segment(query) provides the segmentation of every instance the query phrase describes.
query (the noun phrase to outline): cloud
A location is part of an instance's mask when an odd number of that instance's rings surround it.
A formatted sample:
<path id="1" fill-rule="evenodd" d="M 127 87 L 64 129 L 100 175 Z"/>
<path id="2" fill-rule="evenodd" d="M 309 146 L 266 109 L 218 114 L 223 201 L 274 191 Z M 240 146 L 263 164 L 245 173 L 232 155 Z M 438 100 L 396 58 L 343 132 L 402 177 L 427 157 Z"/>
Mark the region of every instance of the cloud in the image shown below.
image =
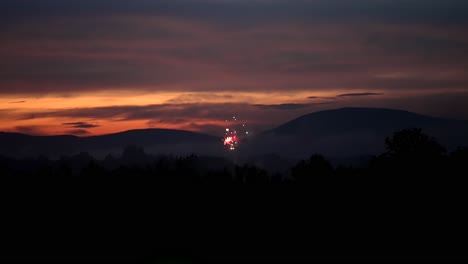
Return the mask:
<path id="1" fill-rule="evenodd" d="M 309 99 L 323 99 L 332 100 L 336 99 L 336 97 L 332 97 L 320 96 L 310 96 L 306 98 Z"/>
<path id="2" fill-rule="evenodd" d="M 436 93 L 429 97 L 409 96 L 387 98 L 383 96 L 370 100 L 352 100 L 353 96 L 348 100 L 336 100 L 312 103 L 261 104 L 253 105 L 240 103 L 174 104 L 162 104 L 138 106 L 118 106 L 62 109 L 40 111 L 36 110 L 22 111 L 23 118 L 17 122 L 18 126 L 14 131 L 30 134 L 48 134 L 43 132 L 47 130 L 49 134 L 55 134 L 59 131 L 64 131 L 61 120 L 97 120 L 102 127 L 91 132 L 95 134 L 111 133 L 136 128 L 157 128 L 186 129 L 208 133 L 216 135 L 225 127 L 225 120 L 230 118 L 234 115 L 241 121 L 258 131 L 265 130 L 311 112 L 338 107 L 380 107 L 416 110 L 420 113 L 427 113 L 429 108 L 431 113 L 458 116 L 466 119 L 466 109 L 463 101 L 466 95 L 454 94 L 446 94 L 443 101 L 438 100 L 442 97 Z M 68 122 L 68 127 L 78 128 L 87 126 L 88 122 Z M 47 127 L 28 126 L 23 124 L 37 124 L 42 122 L 46 123 Z M 54 127 L 52 120 L 58 120 Z M 14 129 L 4 128 L 10 131 Z"/>
<path id="3" fill-rule="evenodd" d="M 367 92 L 363 93 L 349 93 L 337 95 L 337 97 L 359 97 L 372 96 L 383 95 L 383 93 L 376 93 L 370 92 Z"/>
<path id="4" fill-rule="evenodd" d="M 18 104 L 27 102 L 23 100 L 21 101 L 14 101 L 8 103 L 10 104 Z"/>
<path id="5" fill-rule="evenodd" d="M 270 105 L 262 104 L 257 104 L 253 105 L 253 106 L 264 109 L 284 110 L 295 110 L 302 109 L 317 105 L 324 105 L 334 103 L 332 102 L 321 102 L 319 103 L 314 103 L 302 104 L 296 103 L 276 104 L 268 104 Z"/>
<path id="6" fill-rule="evenodd" d="M 468 79 L 465 77 L 454 77 L 454 79 L 445 78 L 441 78 L 430 76 L 421 77 L 415 76 L 417 77 L 407 77 L 397 78 L 381 79 L 383 78 L 375 79 L 370 79 L 368 83 L 372 86 L 376 88 L 388 90 L 393 90 L 397 89 L 402 90 L 424 91 L 429 89 L 434 90 L 445 90 L 449 92 L 455 92 L 460 89 L 466 89 L 468 86 Z"/>
<path id="7" fill-rule="evenodd" d="M 156 126 L 163 124 L 182 127 L 192 122 L 199 126 L 206 125 L 208 120 L 223 120 L 234 114 L 260 124 L 277 123 L 310 111 L 324 108 L 332 102 L 340 106 L 347 104 L 379 104 L 382 100 L 445 92 L 452 93 L 468 88 L 468 38 L 466 34 L 468 1 L 454 0 L 355 0 L 351 1 L 335 0 L 297 1 L 275 0 L 227 1 L 205 0 L 133 0 L 82 0 L 73 2 L 56 0 L 3 0 L 0 9 L 1 37 L 0 49 L 0 97 L 5 99 L 6 109 L 0 109 L 4 130 L 18 125 L 57 121 L 58 129 L 90 129 L 97 126 L 84 122 L 61 122 L 79 120 L 98 120 L 103 127 L 89 131 L 100 133 L 113 123 L 121 130 L 126 124 Z M 46 108 L 35 105 L 34 97 L 46 98 L 67 95 L 64 101 L 96 96 L 105 94 L 109 101 L 80 103 L 67 109 L 52 104 Z M 174 94 L 173 99 L 164 95 L 152 105 L 137 106 L 132 95 L 151 94 Z M 464 103 L 454 97 L 455 104 L 446 103 L 446 109 L 458 108 L 468 114 Z M 130 99 L 113 106 L 113 96 Z M 287 97 L 276 95 L 286 91 L 296 96 Z M 432 109 L 422 98 L 421 107 Z M 330 92 L 340 94 L 336 97 L 326 97 Z M 295 100 L 297 94 L 303 99 Z"/>
<path id="8" fill-rule="evenodd" d="M 371 89 L 383 87 L 387 89 L 427 89 L 411 83 L 388 83 L 383 79 L 372 79 L 373 74 L 401 70 L 406 72 L 421 68 L 428 76 L 442 70 L 452 71 L 467 68 L 468 55 L 467 40 L 462 22 L 468 22 L 461 12 L 468 4 L 453 0 L 441 1 L 412 1 L 412 8 L 402 8 L 397 4 L 405 1 L 372 1 L 368 0 L 346 1 L 331 0 L 307 1 L 248 1 L 182 1 L 151 1 L 143 0 L 131 2 L 120 0 L 98 2 L 87 0 L 71 5 L 54 0 L 32 1 L 6 0 L 0 15 L 9 16 L 10 23 L 2 23 L 2 40 L 0 54 L 8 63 L 0 63 L 0 94 L 46 94 L 67 92 L 78 94 L 98 91 L 172 91 L 196 92 L 275 91 L 284 89 L 299 90 L 341 89 L 352 91 L 358 89 Z M 455 81 L 466 86 L 468 82 L 461 74 L 450 80 L 441 80 L 436 89 Z M 193 103 L 197 98 L 174 98 L 172 103 Z M 34 23 L 23 23 L 26 16 L 38 16 Z M 403 21 L 425 21 L 423 25 Z"/>
<path id="9" fill-rule="evenodd" d="M 307 107 L 311 105 L 307 104 L 303 104 L 289 103 L 287 104 L 272 104 L 268 105 L 262 104 L 255 104 L 254 106 L 259 108 L 266 109 L 285 110 L 291 110 L 302 109 Z"/>
<path id="10" fill-rule="evenodd" d="M 17 126 L 12 129 L 16 132 L 29 135 L 44 135 L 44 132 L 41 126 Z"/>
<path id="11" fill-rule="evenodd" d="M 168 119 L 166 118 L 160 118 L 158 119 L 149 120 L 146 124 L 150 127 L 156 127 L 161 124 L 176 124 L 174 125 L 184 124 L 191 121 L 189 119 L 181 118 Z"/>
<path id="12" fill-rule="evenodd" d="M 24 113 L 19 120 L 26 120 L 44 118 L 62 118 L 106 120 L 116 122 L 138 120 L 161 120 L 179 123 L 184 119 L 200 119 L 223 120 L 234 114 L 246 117 L 253 117 L 257 118 L 261 116 L 261 113 L 252 113 L 253 107 L 247 104 L 237 103 L 207 103 L 199 104 L 196 103 L 192 104 L 161 104 L 138 106 L 111 106 L 105 107 L 83 108 L 60 109 L 58 110 L 29 113 Z M 87 128 L 89 124 L 81 122 L 66 123 L 69 125 Z"/>
<path id="13" fill-rule="evenodd" d="M 157 1 L 143 0 L 137 0 L 130 2 L 123 0 L 82 0 L 73 4 L 57 0 L 30 1 L 26 0 L 4 0 L 2 4 L 4 8 L 0 9 L 0 13 L 4 20 L 13 20 L 17 17 L 33 16 L 37 17 L 66 16 L 118 15 L 133 14 L 158 16 L 162 15 L 193 18 L 198 19 L 207 19 L 221 23 L 240 23 L 240 18 L 249 23 L 276 20 L 284 21 L 288 19 L 297 19 L 310 22 L 316 22 L 345 21 L 361 19 L 377 19 L 389 22 L 414 22 L 423 21 L 445 23 L 466 23 L 467 19 L 464 12 L 468 7 L 466 1 L 452 0 L 428 0 L 424 1 L 410 0 L 408 6 L 408 0 L 359 0 L 349 1 L 337 0 L 289 1 L 282 0 L 276 1 L 262 1 L 258 0 L 246 1 L 236 1 L 188 0 L 184 1 L 162 0 Z"/>
<path id="14" fill-rule="evenodd" d="M 103 131 L 116 132 L 126 128 L 127 124 L 133 127 L 138 123 L 138 128 L 153 127 L 200 130 L 205 128 L 210 134 L 219 131 L 215 127 L 221 127 L 225 126 L 225 120 L 230 118 L 235 115 L 240 121 L 251 126 L 259 131 L 274 124 L 278 124 L 290 120 L 300 114 L 301 111 L 308 111 L 306 106 L 312 106 L 321 104 L 322 103 L 302 105 L 298 104 L 268 105 L 253 105 L 241 103 L 206 103 L 202 104 L 162 104 L 139 106 L 117 106 L 86 108 L 78 108 L 38 111 L 34 111 L 34 114 L 25 112 L 19 122 L 29 122 L 33 118 L 34 122 L 40 122 L 41 119 L 45 120 L 80 119 L 86 119 L 99 120 L 100 124 L 104 124 L 102 129 L 99 129 L 94 132 L 103 133 Z M 72 125 L 80 125 L 85 122 L 68 122 Z M 284 109 L 290 109 L 286 112 Z"/>
<path id="15" fill-rule="evenodd" d="M 168 100 L 167 99 L 166 103 L 171 104 L 183 104 L 194 103 L 211 102 L 215 102 L 217 101 L 233 99 L 235 97 L 234 95 L 209 93 L 199 92 L 201 93 L 196 93 L 184 94 Z"/>
<path id="16" fill-rule="evenodd" d="M 63 125 L 72 127 L 77 128 L 95 128 L 100 126 L 98 125 L 92 124 L 85 122 L 68 122 L 66 123 L 62 123 Z"/>
<path id="17" fill-rule="evenodd" d="M 367 46 L 372 49 L 376 48 L 391 55 L 406 55 L 420 58 L 426 60 L 449 61 L 458 57 L 466 58 L 468 56 L 467 41 L 466 37 L 457 37 L 457 28 L 449 30 L 445 35 L 441 34 L 433 34 L 437 32 L 437 27 L 429 31 L 421 29 L 415 30 L 393 30 L 378 32 L 373 32 L 368 35 Z"/>
<path id="18" fill-rule="evenodd" d="M 375 96 L 382 95 L 385 93 L 367 92 L 361 92 L 357 93 L 350 93 L 340 94 L 333 97 L 316 96 L 312 96 L 306 97 L 309 99 L 319 99 L 334 100 L 346 97 L 360 97 Z M 327 102 L 315 103 L 316 104 L 329 104 L 334 102 L 328 101 Z"/>
<path id="19" fill-rule="evenodd" d="M 79 136 L 82 135 L 86 135 L 90 134 L 90 132 L 86 130 L 82 129 L 75 129 L 71 130 L 68 130 L 64 132 L 67 134 L 75 135 Z"/>

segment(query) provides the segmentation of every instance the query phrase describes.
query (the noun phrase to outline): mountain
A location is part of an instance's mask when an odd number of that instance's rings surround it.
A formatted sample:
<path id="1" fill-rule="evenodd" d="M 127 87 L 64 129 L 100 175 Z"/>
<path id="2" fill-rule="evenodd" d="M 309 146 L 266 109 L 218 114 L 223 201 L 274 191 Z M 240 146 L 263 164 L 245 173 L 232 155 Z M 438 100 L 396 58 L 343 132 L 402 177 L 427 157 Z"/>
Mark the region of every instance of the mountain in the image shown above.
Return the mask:
<path id="1" fill-rule="evenodd" d="M 289 157 L 304 158 L 313 153 L 320 153 L 330 157 L 341 159 L 348 157 L 359 157 L 381 153 L 384 149 L 385 138 L 402 129 L 415 127 L 422 128 L 424 132 L 434 137 L 442 144 L 450 149 L 463 145 L 468 145 L 468 122 L 466 121 L 437 118 L 399 110 L 371 108 L 342 108 L 338 109 L 316 112 L 299 117 L 278 127 L 265 132 L 250 142 L 244 151 L 257 154 L 264 153 L 274 153 Z"/>
<path id="2" fill-rule="evenodd" d="M 97 136 L 88 137 L 64 136 L 33 136 L 15 133 L 10 133 L 0 132 L 0 155 L 18 157 L 44 155 L 55 157 L 83 152 L 89 152 L 96 156 L 102 157 L 110 153 L 121 153 L 124 148 L 128 146 L 138 146 L 143 147 L 145 151 L 152 153 L 175 154 L 179 155 L 195 153 L 206 154 L 216 154 L 222 151 L 222 147 L 219 143 L 220 139 L 212 136 L 193 132 L 179 130 L 159 129 L 143 129 L 141 130 L 132 130 L 119 133 Z"/>
<path id="3" fill-rule="evenodd" d="M 415 127 L 422 128 L 424 132 L 436 138 L 439 142 L 450 150 L 458 146 L 468 146 L 468 121 L 437 118 L 399 110 L 368 108 L 342 108 L 338 109 L 317 112 L 305 115 L 251 138 L 247 142 L 243 142 L 235 152 L 228 155 L 236 161 L 259 164 L 266 168 L 273 168 L 277 171 L 283 171 L 287 165 L 292 164 L 298 159 L 309 157 L 312 153 L 319 153 L 334 161 L 348 163 L 353 160 L 361 162 L 370 155 L 383 153 L 385 138 L 402 129 Z M 168 154 L 185 155 L 194 153 L 200 155 L 224 156 L 227 152 L 218 137 L 188 131 L 161 129 L 141 129 L 106 135 L 87 137 L 65 136 L 32 136 L 14 133 L 0 133 L 0 155 L 12 156 L 16 157 L 45 155 L 55 157 L 83 152 L 88 152 L 97 157 L 104 157 L 110 153 L 120 155 L 125 147 L 133 145 L 143 147 L 147 153 L 156 154 Z"/>

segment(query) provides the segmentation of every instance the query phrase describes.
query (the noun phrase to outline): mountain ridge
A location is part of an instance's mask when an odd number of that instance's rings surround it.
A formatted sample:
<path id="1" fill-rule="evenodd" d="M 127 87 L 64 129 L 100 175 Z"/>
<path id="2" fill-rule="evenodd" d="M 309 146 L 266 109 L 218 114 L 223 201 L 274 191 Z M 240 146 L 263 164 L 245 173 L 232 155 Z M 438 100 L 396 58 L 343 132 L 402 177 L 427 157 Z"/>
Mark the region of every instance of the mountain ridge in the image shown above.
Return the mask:
<path id="1" fill-rule="evenodd" d="M 380 119 L 384 117 L 403 117 L 417 119 L 421 119 L 418 121 L 435 121 L 443 123 L 444 122 L 461 122 L 468 123 L 467 121 L 463 120 L 445 118 L 439 117 L 435 117 L 428 115 L 421 114 L 404 110 L 384 108 L 375 108 L 353 107 L 343 107 L 345 108 L 340 108 L 320 111 L 314 112 L 300 116 L 274 128 L 267 131 L 263 132 L 265 134 L 276 130 L 281 130 L 291 124 L 297 122 L 301 122 L 305 120 L 309 121 L 313 118 L 319 118 L 323 117 L 330 118 L 334 116 L 341 115 L 341 117 L 344 115 L 351 115 L 354 119 L 351 121 L 356 122 L 356 117 L 361 114 L 366 113 L 369 118 L 371 114 Z M 371 121 L 373 119 L 367 119 L 367 121 Z M 389 122 L 388 118 L 386 121 Z"/>
<path id="2" fill-rule="evenodd" d="M 468 122 L 461 120 L 434 117 L 402 110 L 382 108 L 367 108 L 348 107 L 321 111 L 303 115 L 267 131 L 263 132 L 249 147 L 249 151 L 255 152 L 260 149 L 267 153 L 281 153 L 286 156 L 305 157 L 313 153 L 319 153 L 324 155 L 337 157 L 374 155 L 383 151 L 385 147 L 384 143 L 386 137 L 390 136 L 395 132 L 407 128 L 422 128 L 425 133 L 436 138 L 440 143 L 450 149 L 463 145 L 468 145 Z"/>
<path id="3" fill-rule="evenodd" d="M 422 128 L 424 132 L 434 137 L 443 145 L 450 149 L 462 145 L 468 145 L 468 121 L 435 117 L 398 109 L 346 107 L 342 108 L 314 112 L 300 116 L 274 128 L 257 134 L 246 142 L 241 142 L 240 146 L 236 151 L 238 156 L 243 157 L 271 154 L 275 154 L 288 157 L 303 158 L 315 153 L 319 153 L 326 156 L 343 157 L 372 155 L 381 152 L 384 148 L 384 139 L 399 130 L 412 127 Z M 129 130 L 103 135 L 81 137 L 70 135 L 44 136 L 34 136 L 18 133 L 0 132 L 0 155 L 24 156 L 29 155 L 59 155 L 72 152 L 93 152 L 102 155 L 109 153 L 121 152 L 124 147 L 131 145 L 137 145 L 152 153 L 195 154 L 226 155 L 226 150 L 219 140 L 222 138 L 202 133 L 176 129 L 149 128 Z"/>
<path id="4" fill-rule="evenodd" d="M 162 147 L 160 151 L 165 153 L 170 152 L 173 147 L 175 153 L 188 153 L 192 144 L 199 145 L 207 144 L 208 148 L 214 146 L 214 142 L 218 142 L 218 138 L 210 135 L 190 131 L 166 129 L 140 129 L 130 130 L 109 134 L 84 137 L 80 137 L 72 135 L 56 135 L 38 136 L 19 133 L 0 132 L 0 142 L 2 142 L 2 146 L 0 146 L 0 154 L 14 156 L 55 155 L 72 154 L 70 153 L 85 152 L 98 153 L 104 156 L 106 151 L 111 152 L 119 152 L 128 145 L 137 145 L 150 150 L 156 146 Z M 188 144 L 185 152 L 184 148 L 184 144 Z"/>

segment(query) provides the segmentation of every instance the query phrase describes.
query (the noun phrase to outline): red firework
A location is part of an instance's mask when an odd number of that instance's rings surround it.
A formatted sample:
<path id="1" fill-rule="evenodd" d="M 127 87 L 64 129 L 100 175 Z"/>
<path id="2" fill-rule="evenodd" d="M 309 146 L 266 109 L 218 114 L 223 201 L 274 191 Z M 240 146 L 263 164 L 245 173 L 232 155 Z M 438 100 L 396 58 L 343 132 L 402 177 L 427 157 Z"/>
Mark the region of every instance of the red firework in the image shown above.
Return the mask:
<path id="1" fill-rule="evenodd" d="M 237 133 L 237 131 L 235 128 L 231 128 L 227 127 L 225 131 L 225 135 L 223 139 L 222 139 L 224 146 L 227 146 L 230 151 L 232 151 L 236 149 L 240 141 L 245 137 L 249 135 L 248 131 Z M 231 122 L 235 123 L 233 124 L 235 125 L 239 125 L 235 116 L 234 115 Z M 245 124 L 242 124 L 242 129 L 245 130 Z M 228 120 L 225 121 L 228 122 Z"/>

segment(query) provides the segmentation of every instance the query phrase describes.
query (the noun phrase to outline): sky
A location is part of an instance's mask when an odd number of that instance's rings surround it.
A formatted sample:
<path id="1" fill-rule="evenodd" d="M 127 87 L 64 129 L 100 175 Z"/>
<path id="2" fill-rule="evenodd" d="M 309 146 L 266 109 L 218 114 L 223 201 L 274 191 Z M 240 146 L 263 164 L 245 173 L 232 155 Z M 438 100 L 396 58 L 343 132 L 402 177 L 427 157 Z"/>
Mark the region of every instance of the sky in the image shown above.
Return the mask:
<path id="1" fill-rule="evenodd" d="M 37 135 L 73 134 L 79 136 L 91 136 L 134 129 L 153 128 L 183 129 L 223 136 L 226 121 L 235 116 L 253 131 L 259 132 L 311 112 L 344 107 L 379 107 L 401 109 L 434 116 L 468 120 L 468 15 L 468 1 L 458 0 L 198 0 L 0 0 L 0 131 L 15 132 Z"/>

